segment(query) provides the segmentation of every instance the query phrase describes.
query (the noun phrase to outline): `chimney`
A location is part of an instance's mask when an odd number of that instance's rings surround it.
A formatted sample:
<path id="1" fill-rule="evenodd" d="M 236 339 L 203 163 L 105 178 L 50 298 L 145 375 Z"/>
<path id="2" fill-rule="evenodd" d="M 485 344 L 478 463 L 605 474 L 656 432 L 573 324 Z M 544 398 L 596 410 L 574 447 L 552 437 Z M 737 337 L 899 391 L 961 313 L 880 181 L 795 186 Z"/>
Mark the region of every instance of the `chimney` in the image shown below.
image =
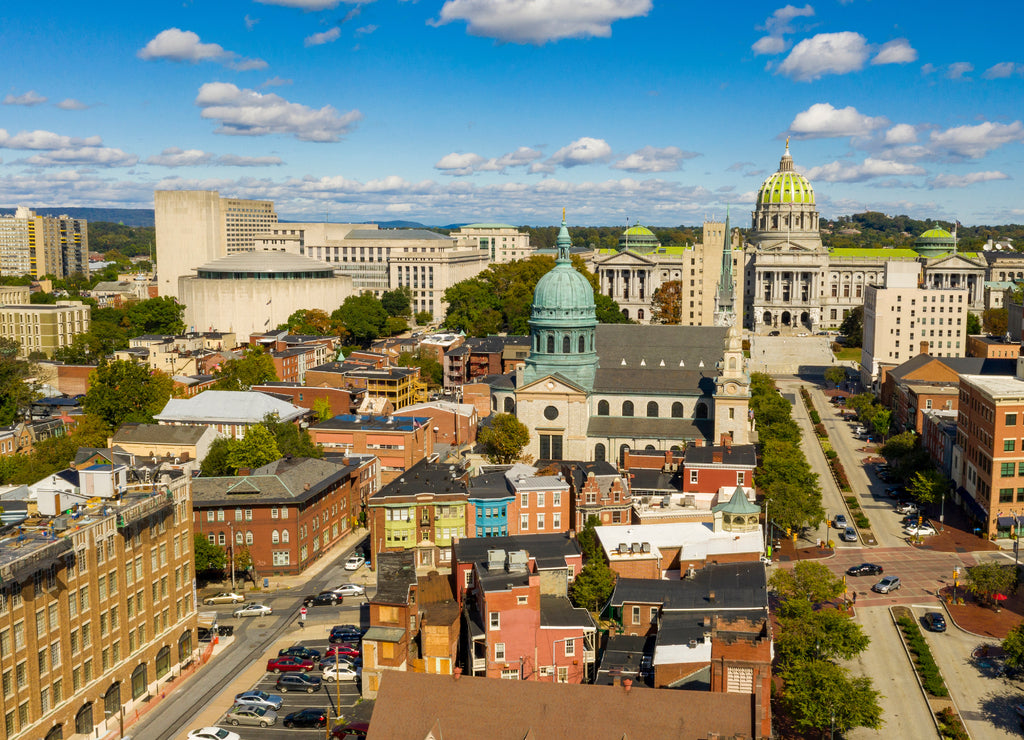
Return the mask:
<path id="1" fill-rule="evenodd" d="M 710 590 L 709 593 L 708 597 L 709 603 L 715 604 L 715 595 L 716 595 L 714 590 Z"/>
<path id="2" fill-rule="evenodd" d="M 928 354 L 929 350 L 929 341 L 921 341 L 920 346 L 920 354 Z"/>
<path id="3" fill-rule="evenodd" d="M 713 453 L 713 463 L 718 464 L 722 463 L 723 456 L 721 450 L 714 450 Z"/>
<path id="4" fill-rule="evenodd" d="M 626 693 L 628 693 L 631 691 L 632 683 L 632 679 L 627 678 L 621 681 Z"/>
<path id="5" fill-rule="evenodd" d="M 453 673 L 453 677 L 455 681 L 458 681 L 462 674 L 462 669 L 458 666 L 454 668 Z"/>

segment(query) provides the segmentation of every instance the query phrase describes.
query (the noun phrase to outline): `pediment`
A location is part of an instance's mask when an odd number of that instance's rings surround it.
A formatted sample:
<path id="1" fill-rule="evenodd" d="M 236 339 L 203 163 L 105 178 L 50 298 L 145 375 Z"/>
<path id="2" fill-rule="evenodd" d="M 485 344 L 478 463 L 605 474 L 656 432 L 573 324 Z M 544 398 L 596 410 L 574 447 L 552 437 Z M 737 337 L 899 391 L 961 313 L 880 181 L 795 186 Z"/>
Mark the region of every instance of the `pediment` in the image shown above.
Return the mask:
<path id="1" fill-rule="evenodd" d="M 560 395 L 573 394 L 583 396 L 587 395 L 586 390 L 559 374 L 552 374 L 540 378 L 517 389 L 516 393 L 517 399 L 529 395 L 538 395 L 549 394 Z"/>
<path id="2" fill-rule="evenodd" d="M 639 254 L 631 250 L 627 250 L 610 256 L 604 259 L 599 259 L 595 260 L 595 267 L 604 268 L 611 266 L 617 267 L 638 266 L 654 266 L 658 264 L 657 260 L 647 255 Z"/>
<path id="3" fill-rule="evenodd" d="M 824 248 L 814 248 L 805 246 L 782 239 L 782 240 L 771 242 L 762 242 L 759 244 L 758 251 L 765 252 L 779 252 L 812 253 L 823 252 Z"/>
<path id="4" fill-rule="evenodd" d="M 982 270 L 986 267 L 981 261 L 977 261 L 965 258 L 959 255 L 948 255 L 928 264 L 926 269 L 971 269 Z"/>

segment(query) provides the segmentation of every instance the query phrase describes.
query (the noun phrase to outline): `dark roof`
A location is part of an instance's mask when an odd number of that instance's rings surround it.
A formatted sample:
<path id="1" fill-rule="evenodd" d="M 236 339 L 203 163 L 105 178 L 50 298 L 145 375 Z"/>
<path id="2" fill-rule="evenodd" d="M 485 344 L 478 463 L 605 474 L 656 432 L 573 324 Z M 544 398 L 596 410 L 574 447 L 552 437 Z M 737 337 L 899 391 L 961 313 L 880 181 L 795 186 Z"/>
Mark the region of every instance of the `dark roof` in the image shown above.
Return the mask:
<path id="1" fill-rule="evenodd" d="M 594 383 L 594 393 L 670 393 L 678 395 L 694 395 L 711 396 L 715 389 L 714 379 L 718 374 L 713 367 L 700 371 L 677 368 L 643 368 L 629 367 L 599 368 L 596 373 Z"/>
<path id="2" fill-rule="evenodd" d="M 514 496 L 514 492 L 510 490 L 504 472 L 490 472 L 469 479 L 469 499 L 481 499 L 510 498 Z"/>
<path id="3" fill-rule="evenodd" d="M 193 479 L 192 488 L 194 506 L 200 507 L 232 506 L 247 502 L 296 504 L 309 499 L 336 482 L 342 480 L 355 469 L 352 465 L 347 466 L 326 460 L 307 458 L 283 458 L 257 469 L 245 476 L 201 477 Z"/>
<path id="4" fill-rule="evenodd" d="M 719 374 L 717 367 L 723 357 L 727 330 L 723 327 L 687 327 L 652 325 L 621 325 L 599 324 L 596 330 L 596 345 L 600 363 L 594 382 L 594 392 L 630 392 L 663 391 L 681 395 L 701 394 L 710 396 L 714 391 L 714 380 Z"/>
<path id="5" fill-rule="evenodd" d="M 456 465 L 429 462 L 421 460 L 371 496 L 370 503 L 382 503 L 384 499 L 391 497 L 406 497 L 426 493 L 441 496 L 446 494 L 467 495 L 467 488 L 462 479 L 465 473 L 464 469 Z"/>
<path id="6" fill-rule="evenodd" d="M 396 604 L 407 604 L 409 596 L 409 589 L 417 583 L 415 564 L 415 553 L 410 550 L 399 552 L 382 552 L 377 555 L 377 590 L 371 601 L 375 603 Z"/>
<path id="7" fill-rule="evenodd" d="M 122 425 L 112 437 L 113 444 L 166 444 L 185 445 L 196 444 L 209 431 L 209 427 L 200 426 L 142 424 L 129 424 Z"/>
<path id="8" fill-rule="evenodd" d="M 602 685 L 612 685 L 616 678 L 629 678 L 634 680 L 634 686 L 643 686 L 643 683 L 637 682 L 637 676 L 641 668 L 641 659 L 645 654 L 653 656 L 655 641 L 654 636 L 617 635 L 610 635 L 607 642 L 596 677 L 595 684 Z"/>
<path id="9" fill-rule="evenodd" d="M 487 375 L 472 382 L 477 382 L 484 383 L 496 389 L 513 390 L 516 388 L 515 373 L 503 374 L 499 374 Z"/>
<path id="10" fill-rule="evenodd" d="M 541 595 L 540 600 L 540 627 L 573 627 L 577 626 L 596 630 L 596 626 L 587 609 L 573 607 L 571 603 L 566 597 L 558 596 L 549 596 Z"/>
<path id="11" fill-rule="evenodd" d="M 700 439 L 709 440 L 713 437 L 714 425 L 713 419 L 696 420 L 675 418 L 620 417 L 590 416 L 587 431 L 587 437 L 606 437 L 650 439 L 656 438 L 679 439 Z"/>
<path id="12" fill-rule="evenodd" d="M 765 567 L 761 562 L 722 563 L 712 563 L 697 571 L 694 576 L 675 581 L 621 578 L 617 581 L 611 600 L 613 606 L 620 607 L 625 603 L 638 603 L 661 604 L 664 611 L 716 611 L 722 609 L 760 609 L 767 605 L 767 584 Z M 714 601 L 709 600 L 713 591 Z"/>
<path id="13" fill-rule="evenodd" d="M 493 335 L 484 337 L 469 337 L 462 346 L 468 348 L 470 352 L 476 354 L 499 353 L 509 346 L 530 346 L 531 341 L 529 336 L 520 336 L 516 335 L 506 336 L 499 336 Z"/>
<path id="14" fill-rule="evenodd" d="M 536 559 L 539 570 L 548 567 L 565 567 L 565 558 L 580 555 L 581 551 L 575 541 L 569 537 L 567 533 L 549 534 L 515 535 L 502 537 L 464 538 L 453 544 L 453 556 L 460 563 L 487 562 L 487 550 L 502 549 L 507 551 L 526 550 L 531 558 Z"/>
<path id="15" fill-rule="evenodd" d="M 590 740 L 622 740 L 628 738 L 695 740 L 716 732 L 719 737 L 755 737 L 757 728 L 753 695 L 727 692 L 628 690 L 623 687 L 531 681 L 511 681 L 467 676 L 455 677 L 400 671 L 384 671 L 375 705 L 367 740 L 421 739 L 430 736 L 452 740 L 513 740 L 559 738 L 586 738 Z"/>
<path id="16" fill-rule="evenodd" d="M 756 447 L 752 444 L 745 445 L 733 445 L 729 447 L 718 445 L 703 446 L 689 445 L 684 452 L 684 465 L 708 465 L 715 464 L 714 453 L 722 453 L 721 465 L 740 465 L 752 467 L 756 466 Z"/>
<path id="17" fill-rule="evenodd" d="M 432 420 L 428 417 L 381 416 L 345 414 L 336 416 L 313 426 L 313 430 L 354 430 L 394 432 L 411 432 L 418 428 L 425 428 Z"/>
<path id="18" fill-rule="evenodd" d="M 1009 358 L 946 357 L 937 358 L 927 354 L 920 354 L 887 372 L 896 381 L 902 380 L 905 376 L 923 367 L 933 360 L 937 361 L 959 374 L 996 375 L 1014 375 L 1016 371 L 1016 360 Z"/>
<path id="19" fill-rule="evenodd" d="M 630 482 L 630 488 L 634 491 L 683 491 L 683 478 L 681 472 L 667 473 L 657 469 L 635 468 L 629 470 Z"/>

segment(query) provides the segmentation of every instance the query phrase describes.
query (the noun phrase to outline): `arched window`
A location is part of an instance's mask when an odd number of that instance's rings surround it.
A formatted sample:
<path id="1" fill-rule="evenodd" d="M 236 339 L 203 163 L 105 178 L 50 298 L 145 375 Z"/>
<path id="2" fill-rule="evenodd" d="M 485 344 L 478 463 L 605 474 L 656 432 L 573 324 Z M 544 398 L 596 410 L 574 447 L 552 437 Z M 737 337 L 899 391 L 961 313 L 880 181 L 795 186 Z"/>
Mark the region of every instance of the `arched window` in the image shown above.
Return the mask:
<path id="1" fill-rule="evenodd" d="M 239 545 L 243 544 L 244 540 L 244 532 L 240 530 L 235 533 L 235 543 Z"/>
<path id="2" fill-rule="evenodd" d="M 634 417 L 634 406 L 632 401 L 624 401 L 622 405 L 622 410 L 621 415 L 624 417 Z"/>
<path id="3" fill-rule="evenodd" d="M 629 450 L 629 445 L 625 444 L 621 444 L 619 452 L 619 463 L 620 467 L 624 465 L 626 452 Z"/>
<path id="4" fill-rule="evenodd" d="M 63 728 L 60 723 L 52 728 L 45 736 L 45 740 L 63 740 Z"/>
<path id="5" fill-rule="evenodd" d="M 254 544 L 254 536 L 252 530 L 247 530 L 245 536 L 245 544 L 250 545 Z"/>
<path id="6" fill-rule="evenodd" d="M 492 408 L 492 410 L 497 410 L 497 398 L 492 396 L 491 402 Z"/>
<path id="7" fill-rule="evenodd" d="M 271 537 L 271 544 L 278 544 L 280 540 L 279 530 L 274 529 L 276 530 L 272 530 Z"/>
<path id="8" fill-rule="evenodd" d="M 694 417 L 697 419 L 708 419 L 708 408 L 707 403 L 701 402 L 696 405 Z"/>
<path id="9" fill-rule="evenodd" d="M 645 448 L 645 452 L 652 452 L 656 451 L 656 447 L 653 445 L 648 444 Z"/>
<path id="10" fill-rule="evenodd" d="M 92 703 L 87 703 L 76 713 L 75 720 L 75 731 L 79 734 L 92 734 L 94 726 L 93 724 Z"/>
<path id="11" fill-rule="evenodd" d="M 515 409 L 515 404 L 514 400 L 510 395 L 504 399 L 503 407 L 505 413 L 514 413 Z"/>
<path id="12" fill-rule="evenodd" d="M 553 334 L 549 334 L 547 338 L 547 353 L 552 354 L 554 353 L 554 338 Z"/>
<path id="13" fill-rule="evenodd" d="M 121 710 L 120 689 L 120 683 L 116 682 L 111 685 L 103 696 L 104 708 L 104 714 L 108 717 L 116 714 Z"/>
<path id="14" fill-rule="evenodd" d="M 671 414 L 672 418 L 683 418 L 684 414 L 684 408 L 682 402 L 673 402 L 671 410 Z"/>
<path id="15" fill-rule="evenodd" d="M 628 309 L 622 309 L 622 313 L 625 318 L 628 319 L 629 319 L 629 313 Z"/>
<path id="16" fill-rule="evenodd" d="M 638 309 L 637 314 L 637 319 L 642 321 L 645 317 L 645 313 L 644 309 Z"/>
<path id="17" fill-rule="evenodd" d="M 212 533 L 209 533 L 207 537 L 209 542 L 212 544 L 216 544 L 216 535 Z"/>
<path id="18" fill-rule="evenodd" d="M 732 356 L 729 360 L 728 366 L 730 370 L 735 370 L 736 368 L 736 358 Z"/>
<path id="19" fill-rule="evenodd" d="M 288 543 L 290 539 L 290 535 L 289 530 L 286 529 L 281 531 L 281 539 L 282 543 Z"/>
<path id="20" fill-rule="evenodd" d="M 647 417 L 652 418 L 657 418 L 659 415 L 659 410 L 658 403 L 654 401 L 650 401 L 647 405 Z"/>
<path id="21" fill-rule="evenodd" d="M 165 645 L 161 648 L 156 657 L 156 677 L 159 679 L 170 671 L 170 647 Z"/>
<path id="22" fill-rule="evenodd" d="M 179 662 L 183 662 L 188 659 L 192 651 L 192 633 L 190 630 L 186 630 L 179 638 L 178 645 L 178 658 Z"/>
<path id="23" fill-rule="evenodd" d="M 597 413 L 598 416 L 609 416 L 609 404 L 607 400 L 602 400 L 598 402 Z"/>
<path id="24" fill-rule="evenodd" d="M 597 462 L 602 462 L 606 460 L 606 449 L 604 443 L 597 443 L 595 447 L 594 456 L 594 460 Z"/>
<path id="25" fill-rule="evenodd" d="M 562 344 L 562 354 L 569 354 L 571 351 L 571 338 L 568 336 L 564 336 Z"/>
<path id="26" fill-rule="evenodd" d="M 585 353 L 585 338 L 581 335 L 578 339 L 578 353 Z"/>
<path id="27" fill-rule="evenodd" d="M 142 663 L 134 670 L 131 677 L 132 695 L 132 699 L 137 699 L 146 693 L 147 685 L 147 673 L 146 664 Z"/>

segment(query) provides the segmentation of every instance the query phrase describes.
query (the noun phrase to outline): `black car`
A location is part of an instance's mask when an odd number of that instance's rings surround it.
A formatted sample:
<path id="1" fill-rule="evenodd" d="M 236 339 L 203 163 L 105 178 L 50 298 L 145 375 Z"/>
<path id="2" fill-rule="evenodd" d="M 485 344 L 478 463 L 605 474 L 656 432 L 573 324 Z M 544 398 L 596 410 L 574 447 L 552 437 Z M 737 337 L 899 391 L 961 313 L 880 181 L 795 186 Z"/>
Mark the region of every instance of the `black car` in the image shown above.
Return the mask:
<path id="1" fill-rule="evenodd" d="M 313 676 L 303 673 L 291 672 L 280 675 L 276 683 L 275 689 L 283 693 L 291 691 L 304 691 L 308 693 L 313 693 L 320 690 L 322 686 L 322 679 L 318 676 Z"/>
<path id="2" fill-rule="evenodd" d="M 309 595 L 304 598 L 303 605 L 307 607 L 314 606 L 333 606 L 342 603 L 342 598 L 333 592 L 327 592 L 316 595 Z"/>
<path id="3" fill-rule="evenodd" d="M 873 575 L 879 575 L 883 574 L 883 568 L 878 565 L 870 563 L 864 563 L 851 567 L 845 572 L 850 576 Z"/>
<path id="4" fill-rule="evenodd" d="M 329 642 L 333 643 L 344 642 L 358 642 L 364 633 L 361 629 L 353 625 L 342 625 L 333 627 L 329 636 Z"/>
<path id="5" fill-rule="evenodd" d="M 923 619 L 924 626 L 929 630 L 935 632 L 945 632 L 947 628 L 943 614 L 936 612 L 929 612 L 924 614 Z"/>
<path id="6" fill-rule="evenodd" d="M 315 662 L 319 662 L 321 658 L 320 651 L 302 646 L 298 645 L 279 650 L 278 656 L 291 656 L 309 660 Z"/>
<path id="7" fill-rule="evenodd" d="M 307 708 L 289 714 L 284 717 L 283 723 L 285 727 L 322 728 L 326 726 L 327 721 L 327 717 L 325 712 L 319 709 L 313 708 Z"/>

